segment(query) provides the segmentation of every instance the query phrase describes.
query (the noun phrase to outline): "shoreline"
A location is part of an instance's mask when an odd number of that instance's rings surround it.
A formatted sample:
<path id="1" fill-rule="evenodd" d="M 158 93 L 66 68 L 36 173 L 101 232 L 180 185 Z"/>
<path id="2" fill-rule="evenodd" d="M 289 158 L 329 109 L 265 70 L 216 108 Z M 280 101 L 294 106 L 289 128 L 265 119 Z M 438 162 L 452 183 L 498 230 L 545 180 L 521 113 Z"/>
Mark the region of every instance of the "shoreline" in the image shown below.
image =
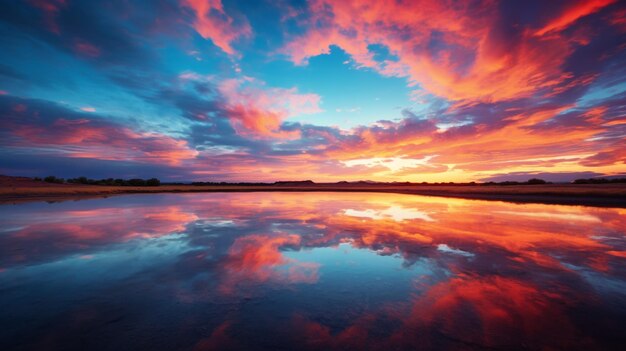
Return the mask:
<path id="1" fill-rule="evenodd" d="M 502 201 L 518 203 L 534 203 L 626 208 L 626 184 L 556 184 L 500 186 L 484 185 L 424 185 L 420 184 L 408 185 L 378 184 L 364 185 L 343 185 L 331 184 L 294 185 L 163 185 L 154 187 L 112 186 L 39 183 L 35 186 L 27 184 L 0 185 L 0 204 L 14 204 L 26 202 L 49 201 L 66 201 L 129 194 L 184 193 L 240 192 L 356 192 L 389 193 L 428 196 L 449 197 L 482 200 Z"/>

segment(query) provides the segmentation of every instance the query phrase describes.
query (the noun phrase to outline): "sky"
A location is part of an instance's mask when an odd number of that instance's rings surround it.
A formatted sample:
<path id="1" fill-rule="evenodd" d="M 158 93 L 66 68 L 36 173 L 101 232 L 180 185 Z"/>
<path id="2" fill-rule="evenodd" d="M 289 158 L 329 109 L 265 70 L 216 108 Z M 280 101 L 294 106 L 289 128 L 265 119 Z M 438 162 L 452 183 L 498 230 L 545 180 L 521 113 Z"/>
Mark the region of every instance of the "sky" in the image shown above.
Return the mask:
<path id="1" fill-rule="evenodd" d="M 564 1 L 330 1 L 163 0 L 159 1 L 0 0 L 0 175 L 110 178 L 158 177 L 163 181 L 246 181 L 313 180 L 318 182 L 348 180 L 448 182 L 522 180 L 537 177 L 552 181 L 626 174 L 626 3 L 612 0 Z"/>

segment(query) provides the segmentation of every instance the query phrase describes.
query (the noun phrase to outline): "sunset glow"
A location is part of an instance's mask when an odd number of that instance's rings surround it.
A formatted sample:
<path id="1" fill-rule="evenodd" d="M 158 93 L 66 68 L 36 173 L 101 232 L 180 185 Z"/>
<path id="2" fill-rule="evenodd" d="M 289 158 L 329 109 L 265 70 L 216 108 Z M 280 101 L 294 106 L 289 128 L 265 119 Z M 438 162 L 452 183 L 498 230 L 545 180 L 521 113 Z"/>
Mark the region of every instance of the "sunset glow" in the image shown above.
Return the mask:
<path id="1" fill-rule="evenodd" d="M 539 178 L 555 181 L 626 174 L 626 7 L 623 1 L 605 0 L 500 2 L 488 1 L 368 1 L 356 0 L 258 1 L 192 0 L 136 1 L 20 0 L 1 2 L 0 11 L 0 174 L 8 175 L 113 178 L 156 177 L 166 181 L 274 181 L 278 180 L 460 182 Z"/>

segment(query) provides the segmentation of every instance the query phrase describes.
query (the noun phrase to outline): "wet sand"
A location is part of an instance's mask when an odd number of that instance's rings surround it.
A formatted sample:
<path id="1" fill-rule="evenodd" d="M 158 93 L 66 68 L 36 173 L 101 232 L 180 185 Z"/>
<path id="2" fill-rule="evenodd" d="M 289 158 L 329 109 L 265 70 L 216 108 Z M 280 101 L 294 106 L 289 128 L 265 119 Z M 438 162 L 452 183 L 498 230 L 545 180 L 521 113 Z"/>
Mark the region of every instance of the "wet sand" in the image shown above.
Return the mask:
<path id="1" fill-rule="evenodd" d="M 224 192 L 272 192 L 276 191 L 289 192 L 377 192 L 440 196 L 528 203 L 543 203 L 619 207 L 626 207 L 626 184 L 557 184 L 501 186 L 485 185 L 425 185 L 419 184 L 405 185 L 383 184 L 347 184 L 327 183 L 295 185 L 164 185 L 153 187 L 84 185 L 78 184 L 53 184 L 15 177 L 0 177 L 0 203 L 16 203 L 28 201 L 58 201 L 125 194 L 150 193 Z"/>

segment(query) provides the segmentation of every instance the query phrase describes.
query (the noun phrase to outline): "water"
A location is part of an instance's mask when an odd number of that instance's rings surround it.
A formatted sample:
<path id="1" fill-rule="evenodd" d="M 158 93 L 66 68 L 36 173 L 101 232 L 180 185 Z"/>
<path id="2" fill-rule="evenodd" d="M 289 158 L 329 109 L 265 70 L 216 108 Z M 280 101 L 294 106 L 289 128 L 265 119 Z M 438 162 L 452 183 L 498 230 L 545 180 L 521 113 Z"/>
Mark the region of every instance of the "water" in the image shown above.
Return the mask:
<path id="1" fill-rule="evenodd" d="M 388 194 L 316 193 L 217 193 L 203 194 L 134 195 L 55 203 L 32 203 L 0 206 L 0 350 L 159 350 L 264 349 L 268 350 L 347 349 L 353 350 L 470 349 L 620 349 L 626 342 L 626 209 L 508 203 Z"/>

